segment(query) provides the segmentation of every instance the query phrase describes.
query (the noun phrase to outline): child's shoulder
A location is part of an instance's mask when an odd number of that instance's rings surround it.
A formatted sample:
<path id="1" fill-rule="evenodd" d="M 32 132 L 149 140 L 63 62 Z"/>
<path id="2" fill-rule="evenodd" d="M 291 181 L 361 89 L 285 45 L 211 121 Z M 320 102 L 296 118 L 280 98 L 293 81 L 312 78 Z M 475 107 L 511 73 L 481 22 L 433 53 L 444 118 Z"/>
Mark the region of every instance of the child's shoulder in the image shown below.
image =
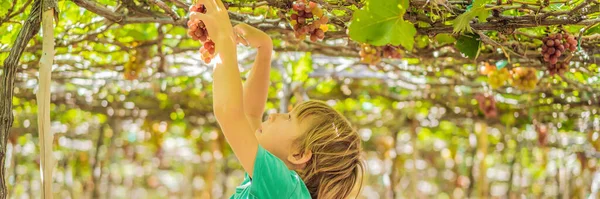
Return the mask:
<path id="1" fill-rule="evenodd" d="M 299 175 L 294 171 L 289 169 L 284 162 L 260 146 L 258 148 L 252 179 L 250 179 L 250 185 L 246 188 L 249 189 L 249 193 L 259 198 L 310 198 L 310 194 L 305 184 Z"/>

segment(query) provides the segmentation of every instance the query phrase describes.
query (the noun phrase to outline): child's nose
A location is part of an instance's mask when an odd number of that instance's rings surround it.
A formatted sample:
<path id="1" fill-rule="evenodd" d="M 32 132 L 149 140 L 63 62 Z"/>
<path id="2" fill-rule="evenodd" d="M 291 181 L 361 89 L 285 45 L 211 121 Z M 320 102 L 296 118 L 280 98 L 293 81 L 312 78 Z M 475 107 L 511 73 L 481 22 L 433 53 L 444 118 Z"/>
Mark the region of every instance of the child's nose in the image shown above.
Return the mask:
<path id="1" fill-rule="evenodd" d="M 269 121 L 272 122 L 274 121 L 276 116 L 275 115 L 277 114 L 270 114 L 269 117 Z"/>

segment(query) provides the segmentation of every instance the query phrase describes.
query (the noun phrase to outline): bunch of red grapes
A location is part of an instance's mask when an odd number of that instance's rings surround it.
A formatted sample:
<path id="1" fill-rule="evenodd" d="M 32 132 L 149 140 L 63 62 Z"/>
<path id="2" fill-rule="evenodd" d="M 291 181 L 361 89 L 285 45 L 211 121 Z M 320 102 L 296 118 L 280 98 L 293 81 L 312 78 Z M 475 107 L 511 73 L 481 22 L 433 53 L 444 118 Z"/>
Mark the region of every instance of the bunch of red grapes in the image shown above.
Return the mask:
<path id="1" fill-rule="evenodd" d="M 498 114 L 498 111 L 496 106 L 496 102 L 493 96 L 486 96 L 482 94 L 478 94 L 474 97 L 478 102 L 480 110 L 483 112 L 486 118 L 496 118 Z"/>
<path id="2" fill-rule="evenodd" d="M 302 40 L 306 38 L 309 33 L 311 41 L 315 42 L 323 39 L 328 28 L 326 24 L 328 23 L 328 17 L 324 15 L 323 11 L 317 3 L 305 0 L 298 0 L 294 2 L 292 7 L 294 12 L 291 15 L 291 23 L 295 31 L 296 38 Z"/>
<path id="3" fill-rule="evenodd" d="M 546 125 L 542 124 L 536 124 L 535 127 L 535 129 L 538 135 L 538 144 L 541 146 L 546 146 L 548 139 L 547 141 L 548 132 L 548 128 Z"/>
<path id="4" fill-rule="evenodd" d="M 200 48 L 201 58 L 205 63 L 210 63 L 214 56 L 215 50 L 215 44 L 210 38 L 207 30 L 205 25 L 202 21 L 198 20 L 189 20 L 187 24 L 189 29 L 188 30 L 188 35 L 192 37 L 193 40 L 198 40 L 204 45 Z M 206 13 L 206 6 L 200 4 L 190 6 L 190 12 L 195 12 Z"/>
<path id="5" fill-rule="evenodd" d="M 551 75 L 556 74 L 561 74 L 565 72 L 568 68 L 568 63 L 563 62 L 561 63 L 559 58 L 568 50 L 572 52 L 576 50 L 577 46 L 577 42 L 574 36 L 567 33 L 558 33 L 554 34 L 551 34 L 546 37 L 542 39 L 543 43 L 542 48 L 542 53 L 544 61 L 548 63 L 547 68 Z"/>
<path id="6" fill-rule="evenodd" d="M 382 47 L 377 47 L 366 44 L 362 44 L 361 46 L 361 50 L 359 52 L 361 62 L 372 65 L 374 65 L 378 64 L 381 60 L 381 58 L 397 59 L 401 59 L 402 58 L 401 49 L 400 47 L 390 45 L 380 46 Z"/>
<path id="7" fill-rule="evenodd" d="M 381 47 L 382 53 L 384 58 L 395 59 L 400 59 L 402 58 L 402 54 L 400 53 L 401 49 L 399 47 L 388 45 Z"/>

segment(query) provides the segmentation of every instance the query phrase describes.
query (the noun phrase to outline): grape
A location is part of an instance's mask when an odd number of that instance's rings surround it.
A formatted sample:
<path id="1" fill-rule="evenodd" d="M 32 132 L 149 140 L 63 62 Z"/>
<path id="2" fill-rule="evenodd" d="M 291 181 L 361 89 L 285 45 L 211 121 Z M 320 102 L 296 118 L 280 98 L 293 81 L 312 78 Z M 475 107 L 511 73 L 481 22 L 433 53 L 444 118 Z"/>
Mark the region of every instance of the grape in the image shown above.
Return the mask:
<path id="1" fill-rule="evenodd" d="M 316 29 L 315 34 L 316 35 L 321 38 L 324 37 L 324 31 L 321 29 Z"/>
<path id="2" fill-rule="evenodd" d="M 290 14 L 290 23 L 295 31 L 295 37 L 302 40 L 306 38 L 307 34 L 311 35 L 309 36 L 310 40 L 314 42 L 324 39 L 324 32 L 329 31 L 326 25 L 328 21 L 327 17 L 323 15 L 323 11 L 319 5 L 315 2 L 303 0 L 296 0 L 292 6 L 293 13 Z"/>
<path id="3" fill-rule="evenodd" d="M 313 2 L 309 2 L 309 6 L 313 11 L 317 6 L 317 4 Z"/>
<path id="4" fill-rule="evenodd" d="M 327 24 L 329 19 L 328 18 L 327 16 L 324 16 L 320 19 L 322 24 Z"/>
<path id="5" fill-rule="evenodd" d="M 560 57 L 562 55 L 561 51 L 557 51 L 554 53 L 554 57 Z"/>
<path id="6" fill-rule="evenodd" d="M 302 9 L 300 5 L 295 3 L 294 3 L 292 7 L 294 9 L 292 10 L 299 11 Z"/>
<path id="7" fill-rule="evenodd" d="M 563 52 L 565 49 L 565 45 L 563 44 L 559 45 L 558 48 L 559 52 Z"/>
<path id="8" fill-rule="evenodd" d="M 298 21 L 297 19 L 298 23 L 299 24 L 304 24 L 306 21 L 307 20 L 303 17 L 298 17 Z"/>
<path id="9" fill-rule="evenodd" d="M 549 63 L 552 64 L 556 64 L 558 61 L 557 57 L 552 57 L 549 59 Z"/>
<path id="10" fill-rule="evenodd" d="M 187 22 L 188 28 L 188 34 L 193 40 L 198 40 L 202 43 L 202 47 L 199 50 L 201 55 L 201 59 L 206 63 L 210 62 L 214 56 L 215 52 L 215 44 L 210 38 L 204 22 L 197 20 L 190 20 Z M 198 4 L 190 6 L 189 11 L 192 12 L 197 12 L 206 13 L 206 7 L 201 4 Z"/>
<path id="11" fill-rule="evenodd" d="M 320 26 L 320 29 L 324 31 L 325 32 L 327 32 L 329 27 L 327 25 L 323 24 Z"/>
<path id="12" fill-rule="evenodd" d="M 310 36 L 310 40 L 314 42 L 315 42 L 319 39 L 318 38 L 315 34 L 311 34 Z"/>

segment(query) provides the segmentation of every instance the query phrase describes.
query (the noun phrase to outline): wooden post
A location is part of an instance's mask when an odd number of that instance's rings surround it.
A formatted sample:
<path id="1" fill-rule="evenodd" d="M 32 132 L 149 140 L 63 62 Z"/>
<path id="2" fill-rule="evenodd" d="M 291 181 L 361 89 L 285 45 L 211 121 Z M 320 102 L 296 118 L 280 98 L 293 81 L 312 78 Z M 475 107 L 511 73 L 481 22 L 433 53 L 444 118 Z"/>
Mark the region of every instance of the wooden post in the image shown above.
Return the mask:
<path id="1" fill-rule="evenodd" d="M 56 0 L 43 0 L 42 29 L 43 38 L 42 45 L 42 55 L 40 60 L 39 79 L 39 88 L 37 92 L 38 117 L 38 132 L 40 148 L 40 158 L 41 162 L 40 166 L 42 189 L 42 199 L 53 199 L 53 194 L 52 190 L 54 161 L 52 149 L 53 145 L 53 134 L 50 128 L 50 94 L 51 74 L 55 51 L 54 48 L 54 21 L 56 4 Z"/>
<path id="2" fill-rule="evenodd" d="M 488 141 L 487 136 L 488 136 L 487 129 L 487 124 L 483 123 L 477 123 L 475 126 L 475 132 L 478 133 L 477 157 L 481 158 L 479 162 L 479 177 L 477 181 L 478 185 L 479 195 L 480 198 L 487 198 L 489 194 L 488 193 L 487 172 L 487 168 L 485 163 L 485 159 L 487 154 L 488 145 Z M 473 183 L 475 182 L 470 182 Z"/>

